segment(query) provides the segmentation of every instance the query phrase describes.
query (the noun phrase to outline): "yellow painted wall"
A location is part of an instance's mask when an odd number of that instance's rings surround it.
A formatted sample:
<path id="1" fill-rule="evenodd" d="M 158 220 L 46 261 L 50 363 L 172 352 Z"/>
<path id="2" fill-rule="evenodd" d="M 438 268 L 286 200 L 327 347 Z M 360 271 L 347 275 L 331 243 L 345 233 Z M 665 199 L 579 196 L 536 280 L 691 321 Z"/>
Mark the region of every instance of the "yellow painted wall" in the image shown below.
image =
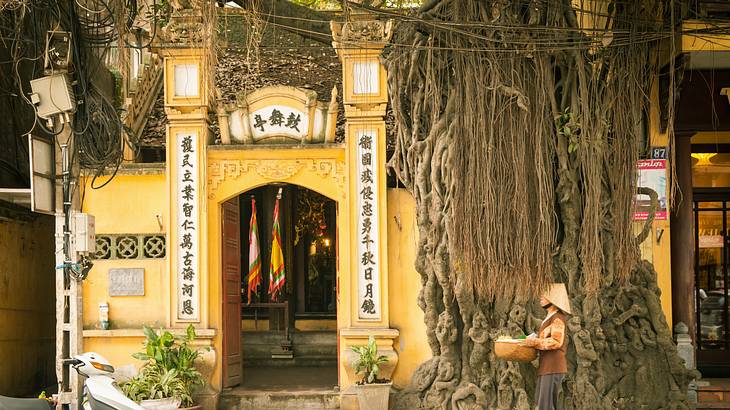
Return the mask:
<path id="1" fill-rule="evenodd" d="M 390 323 L 391 327 L 399 330 L 399 335 L 394 344 L 395 349 L 398 353 L 398 364 L 393 374 L 393 382 L 396 387 L 401 388 L 408 386 L 416 367 L 431 357 L 431 351 L 426 339 L 426 330 L 423 311 L 418 307 L 417 299 L 421 286 L 420 276 L 415 269 L 417 238 L 417 231 L 414 199 L 405 189 L 388 189 L 388 237 L 389 295 Z"/>
<path id="2" fill-rule="evenodd" d="M 730 50 L 730 38 L 725 34 L 720 32 L 719 28 L 727 28 L 728 24 L 722 24 L 697 21 L 684 21 L 681 30 L 684 34 L 678 39 L 681 52 L 708 51 L 717 52 Z M 718 34 L 712 34 L 702 33 L 698 34 L 692 32 L 695 30 L 706 30 L 711 29 L 717 30 Z"/>
<path id="3" fill-rule="evenodd" d="M 139 350 L 143 339 L 135 332 L 144 324 L 165 326 L 169 300 L 165 259 L 117 260 L 97 260 L 84 285 L 84 349 L 95 351 L 105 356 L 116 366 L 141 364 L 130 355 Z M 393 377 L 396 387 L 403 387 L 407 385 L 415 368 L 432 355 L 425 339 L 425 326 L 422 312 L 416 303 L 420 287 L 420 277 L 414 267 L 416 248 L 415 203 L 409 193 L 400 189 L 389 189 L 388 194 L 388 265 L 390 271 L 388 289 L 391 327 L 399 330 L 400 334 L 394 344 L 400 358 Z M 84 211 L 96 216 L 97 234 L 140 233 L 156 233 L 160 231 L 156 215 L 160 215 L 165 229 L 168 218 L 164 172 L 141 175 L 119 175 L 108 185 L 100 190 L 86 189 Z M 229 176 L 209 174 L 209 183 L 214 180 L 213 187 L 209 186 L 208 245 L 209 265 L 210 328 L 219 330 L 220 255 L 218 209 L 220 201 L 268 181 L 257 172 Z M 107 292 L 108 280 L 108 269 L 114 267 L 143 267 L 145 271 L 145 297 L 109 297 Z M 341 201 L 343 185 L 321 186 L 322 176 L 339 181 L 344 180 L 337 171 L 324 175 L 318 173 L 321 168 L 304 168 L 286 181 L 318 190 Z M 271 152 L 211 151 L 209 157 L 219 162 L 228 159 L 233 161 L 253 159 L 266 161 Z M 278 151 L 285 161 L 308 156 L 322 155 L 338 162 L 343 160 L 344 152 L 340 149 L 314 152 Z M 98 303 L 105 300 L 110 304 L 111 332 L 98 331 Z M 298 320 L 295 327 L 300 330 L 336 329 L 336 321 L 314 321 Z M 211 384 L 215 389 L 220 385 L 220 370 L 217 363 Z M 212 342 L 220 353 L 220 332 L 216 332 Z M 347 257 L 341 243 L 340 266 L 346 266 Z M 342 221 L 347 207 L 343 205 L 338 220 Z M 251 321 L 245 320 L 243 329 L 253 328 Z M 340 317 L 340 327 L 348 322 Z M 349 288 L 341 283 L 341 291 Z"/>
<path id="4" fill-rule="evenodd" d="M 256 323 L 256 321 L 252 320 L 244 319 L 246 320 L 242 320 L 242 328 L 241 326 L 242 331 L 269 331 L 269 323 L 268 319 L 260 320 Z"/>
<path id="5" fill-rule="evenodd" d="M 337 324 L 336 320 L 310 320 L 302 319 L 295 321 L 295 329 L 301 331 L 313 331 L 336 330 L 337 328 Z"/>
<path id="6" fill-rule="evenodd" d="M 130 354 L 144 350 L 142 344 L 145 337 L 116 337 L 112 338 L 106 337 L 92 337 L 84 336 L 84 351 L 99 353 L 111 363 L 116 369 L 131 364 L 138 370 L 144 362 L 132 358 Z"/>
<path id="7" fill-rule="evenodd" d="M 122 259 L 94 260 L 94 265 L 83 285 L 84 330 L 99 329 L 99 302 L 106 301 L 109 305 L 110 329 L 140 330 L 144 324 L 159 328 L 165 326 L 168 298 L 165 289 L 166 258 L 158 259 Z M 83 211 L 95 216 L 97 235 L 112 234 L 163 234 L 168 220 L 164 169 L 153 169 L 137 175 L 118 175 L 107 185 L 100 189 L 91 189 L 87 180 L 84 196 Z M 116 366 L 132 363 L 139 366 L 139 361 L 132 358 L 131 354 L 141 349 L 142 338 L 100 336 L 91 338 L 84 336 L 84 350 L 92 350 L 103 355 Z M 110 268 L 143 268 L 145 272 L 145 296 L 120 296 L 110 297 L 108 293 L 108 272 Z M 161 230 L 157 215 L 164 226 Z"/>
<path id="8" fill-rule="evenodd" d="M 0 220 L 0 394 L 12 396 L 36 395 L 46 388 L 55 384 L 55 282 L 54 259 L 54 220 L 53 216 L 35 215 L 31 221 L 21 222 Z"/>
<path id="9" fill-rule="evenodd" d="M 672 327 L 671 274 L 671 232 L 669 219 L 661 221 L 655 220 L 653 224 L 651 233 L 641 246 L 642 257 L 652 262 L 657 273 L 658 286 L 661 291 L 661 305 L 671 330 Z M 649 135 L 652 146 L 668 146 L 668 135 L 660 131 L 659 93 L 657 83 L 652 88 L 649 121 Z M 672 207 L 671 198 L 669 198 L 667 206 Z M 657 242 L 657 234 L 661 232 L 661 239 Z M 644 224 L 637 223 L 639 231 Z M 670 168 L 669 160 L 666 167 Z"/>

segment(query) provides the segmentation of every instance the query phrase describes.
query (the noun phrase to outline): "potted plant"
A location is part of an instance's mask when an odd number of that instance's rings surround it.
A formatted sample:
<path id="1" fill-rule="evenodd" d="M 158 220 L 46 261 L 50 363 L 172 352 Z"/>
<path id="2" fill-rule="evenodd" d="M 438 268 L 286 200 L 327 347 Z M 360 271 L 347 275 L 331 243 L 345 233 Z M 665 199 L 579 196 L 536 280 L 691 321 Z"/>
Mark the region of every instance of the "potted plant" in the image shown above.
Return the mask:
<path id="1" fill-rule="evenodd" d="M 144 409 L 169 410 L 180 408 L 193 409 L 201 409 L 193 404 L 192 393 L 204 384 L 204 380 L 201 374 L 195 367 L 195 362 L 201 354 L 201 350 L 191 348 L 189 344 L 195 339 L 195 332 L 193 326 L 189 324 L 185 336 L 177 337 L 167 331 L 160 331 L 159 335 L 152 329 L 146 326 L 142 328 L 146 338 L 144 345 L 144 351 L 133 354 L 134 358 L 145 361 L 139 373 L 121 387 L 124 393 L 133 400 L 138 401 Z"/>
<path id="2" fill-rule="evenodd" d="M 388 361 L 387 357 L 383 355 L 378 355 L 375 339 L 372 335 L 369 338 L 367 346 L 355 346 L 351 348 L 358 356 L 353 365 L 356 374 L 364 373 L 362 380 L 356 383 L 356 388 L 360 410 L 387 410 L 388 406 L 390 390 L 392 384 L 389 380 L 377 378 L 380 371 L 380 366 Z"/>

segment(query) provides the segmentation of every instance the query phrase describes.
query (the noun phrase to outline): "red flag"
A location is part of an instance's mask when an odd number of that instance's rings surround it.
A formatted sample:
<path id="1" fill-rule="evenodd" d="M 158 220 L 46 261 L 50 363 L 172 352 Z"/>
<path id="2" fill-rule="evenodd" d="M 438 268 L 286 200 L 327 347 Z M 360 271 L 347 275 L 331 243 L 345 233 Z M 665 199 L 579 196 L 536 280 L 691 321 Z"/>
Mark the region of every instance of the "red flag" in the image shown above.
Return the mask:
<path id="1" fill-rule="evenodd" d="M 272 301 L 277 302 L 285 281 L 285 268 L 281 240 L 281 233 L 279 219 L 279 204 L 283 190 L 280 187 L 277 197 L 274 210 L 272 234 L 271 259 L 269 272 L 270 278 L 269 292 Z"/>
<path id="2" fill-rule="evenodd" d="M 252 205 L 249 239 L 249 262 L 248 285 L 248 303 L 251 303 L 251 293 L 257 293 L 257 289 L 260 285 L 261 279 L 261 265 L 258 235 L 257 221 L 255 200 L 253 196 L 251 197 Z"/>

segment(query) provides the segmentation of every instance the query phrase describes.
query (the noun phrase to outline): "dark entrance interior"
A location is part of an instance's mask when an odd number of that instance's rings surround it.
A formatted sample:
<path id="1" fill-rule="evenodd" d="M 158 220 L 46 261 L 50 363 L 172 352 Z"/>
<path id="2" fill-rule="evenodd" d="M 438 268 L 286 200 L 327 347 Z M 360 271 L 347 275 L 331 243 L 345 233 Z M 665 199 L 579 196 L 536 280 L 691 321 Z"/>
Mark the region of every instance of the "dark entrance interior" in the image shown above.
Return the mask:
<path id="1" fill-rule="evenodd" d="M 728 297 L 730 290 L 728 283 L 730 263 L 728 249 L 730 242 L 730 191 L 722 190 L 696 190 L 694 194 L 695 244 L 695 279 L 698 305 L 697 316 L 697 357 L 698 367 L 705 377 L 728 377 L 730 373 L 730 332 L 728 331 L 730 322 L 730 301 Z"/>
<path id="2" fill-rule="evenodd" d="M 224 307 L 224 386 L 229 387 L 239 385 L 247 389 L 266 390 L 280 388 L 311 388 L 317 386 L 331 388 L 337 384 L 336 290 L 337 284 L 337 209 L 336 202 L 309 189 L 289 184 L 271 184 L 245 192 L 223 204 L 224 292 L 226 303 Z M 285 269 L 285 282 L 279 299 L 274 301 L 269 293 L 269 271 L 272 249 L 273 217 L 277 194 L 280 189 L 282 194 L 279 206 L 279 218 L 281 245 Z M 261 271 L 260 287 L 249 296 L 248 281 L 250 265 L 250 237 L 253 200 L 255 201 Z"/>

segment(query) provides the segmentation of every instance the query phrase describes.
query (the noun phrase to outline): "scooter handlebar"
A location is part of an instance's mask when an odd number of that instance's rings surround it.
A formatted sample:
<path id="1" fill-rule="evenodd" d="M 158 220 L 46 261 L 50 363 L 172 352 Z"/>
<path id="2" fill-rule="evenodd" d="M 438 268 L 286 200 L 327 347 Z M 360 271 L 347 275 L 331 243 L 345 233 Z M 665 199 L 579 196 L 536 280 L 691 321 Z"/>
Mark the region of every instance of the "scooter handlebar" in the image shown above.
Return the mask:
<path id="1" fill-rule="evenodd" d="M 72 358 L 68 359 L 64 359 L 62 363 L 67 364 L 73 367 L 83 364 L 84 363 L 80 360 L 75 358 Z"/>

